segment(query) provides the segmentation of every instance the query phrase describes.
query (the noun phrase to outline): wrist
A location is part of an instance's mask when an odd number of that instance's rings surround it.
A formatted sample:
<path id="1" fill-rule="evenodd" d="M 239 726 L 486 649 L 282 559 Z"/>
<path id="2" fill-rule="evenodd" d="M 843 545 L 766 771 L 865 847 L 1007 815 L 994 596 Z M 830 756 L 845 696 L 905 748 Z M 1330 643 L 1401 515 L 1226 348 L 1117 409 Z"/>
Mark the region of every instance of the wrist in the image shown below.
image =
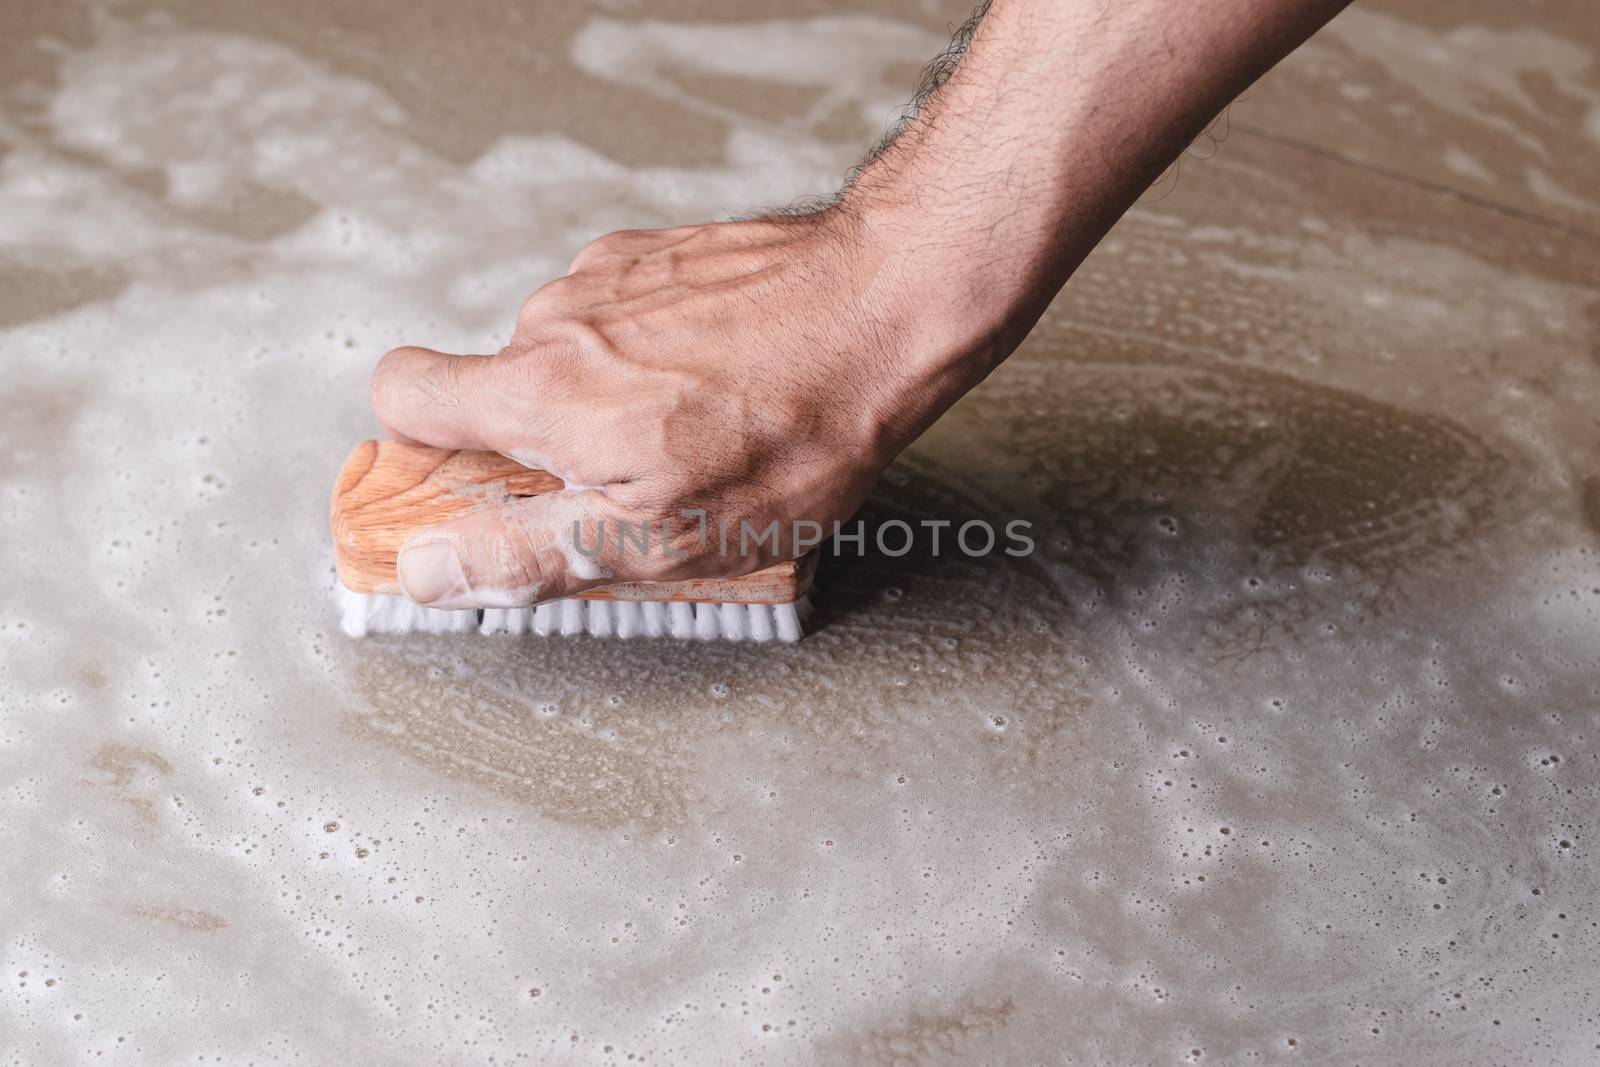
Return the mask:
<path id="1" fill-rule="evenodd" d="M 887 462 L 997 366 L 1023 338 L 1037 316 L 1012 278 L 981 268 L 963 234 L 919 216 L 913 205 L 864 191 L 858 183 L 821 219 L 839 265 L 840 307 L 849 309 L 855 339 L 845 372 L 862 381 L 867 451 Z"/>
<path id="2" fill-rule="evenodd" d="M 1069 236 L 1044 217 L 1029 217 L 1032 208 L 998 192 L 986 192 L 982 180 L 967 182 L 954 170 L 934 176 L 921 160 L 909 160 L 909 145 L 904 156 L 876 161 L 852 183 L 839 207 L 849 217 L 865 259 L 877 263 L 878 282 L 910 341 L 908 358 L 924 373 L 968 378 L 968 388 L 992 371 L 1020 343 L 1061 285 L 1052 268 Z"/>

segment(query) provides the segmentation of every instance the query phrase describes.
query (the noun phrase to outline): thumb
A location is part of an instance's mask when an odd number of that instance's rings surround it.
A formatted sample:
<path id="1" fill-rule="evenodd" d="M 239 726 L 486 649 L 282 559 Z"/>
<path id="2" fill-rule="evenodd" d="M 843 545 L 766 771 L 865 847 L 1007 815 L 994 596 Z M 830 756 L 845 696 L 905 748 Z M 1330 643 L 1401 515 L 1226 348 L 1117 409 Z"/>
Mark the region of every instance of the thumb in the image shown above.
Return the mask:
<path id="1" fill-rule="evenodd" d="M 405 594 L 418 604 L 445 609 L 521 607 L 568 596 L 604 583 L 610 577 L 597 561 L 583 554 L 579 545 L 594 545 L 599 519 L 592 500 L 597 493 L 551 493 L 476 511 L 450 522 L 418 532 L 407 541 L 398 556 L 398 576 Z"/>

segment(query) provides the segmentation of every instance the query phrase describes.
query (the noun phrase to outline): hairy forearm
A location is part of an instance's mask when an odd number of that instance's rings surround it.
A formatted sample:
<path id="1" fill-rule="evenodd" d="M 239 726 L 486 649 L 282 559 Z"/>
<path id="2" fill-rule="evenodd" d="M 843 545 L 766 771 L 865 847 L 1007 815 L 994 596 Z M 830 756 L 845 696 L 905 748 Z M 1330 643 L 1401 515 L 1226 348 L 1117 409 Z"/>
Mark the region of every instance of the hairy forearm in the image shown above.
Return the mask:
<path id="1" fill-rule="evenodd" d="M 1348 0 L 993 0 L 957 70 L 924 104 L 914 121 L 857 177 L 844 204 L 879 245 L 898 249 L 886 266 L 901 285 L 928 298 L 919 318 L 929 337 L 928 351 L 946 349 L 965 362 L 964 373 L 981 376 L 1015 347 L 1068 277 L 1112 225 L 1232 99 L 1342 8 Z"/>
<path id="2" fill-rule="evenodd" d="M 852 515 L 888 463 L 1015 347 L 1062 284 L 1114 221 L 1229 100 L 1336 11 L 1342 0 L 995 0 L 959 66 L 888 148 L 865 167 L 831 211 L 606 235 L 579 252 L 568 275 L 544 286 L 524 304 L 509 344 L 493 357 L 456 356 L 409 347 L 388 354 L 374 376 L 374 402 L 392 434 L 440 447 L 494 450 L 548 468 L 568 484 L 566 490 L 483 509 L 413 536 L 399 558 L 398 580 L 413 600 L 440 607 L 515 606 L 566 597 L 607 582 L 676 580 L 744 573 L 801 553 L 800 522 L 821 530 Z M 595 559 L 577 551 L 604 527 L 666 530 L 689 508 L 734 528 L 790 530 L 731 559 L 679 526 L 671 553 L 626 554 L 616 541 Z"/>

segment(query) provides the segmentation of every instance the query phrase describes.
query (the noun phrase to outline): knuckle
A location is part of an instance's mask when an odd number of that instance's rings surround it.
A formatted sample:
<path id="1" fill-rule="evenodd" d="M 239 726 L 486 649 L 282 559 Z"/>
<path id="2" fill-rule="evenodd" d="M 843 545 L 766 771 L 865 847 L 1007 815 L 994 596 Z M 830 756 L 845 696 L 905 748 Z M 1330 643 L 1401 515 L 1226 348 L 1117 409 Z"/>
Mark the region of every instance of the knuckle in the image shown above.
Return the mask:
<path id="1" fill-rule="evenodd" d="M 609 549 L 618 570 L 636 581 L 669 581 L 677 572 L 683 560 L 678 557 L 684 520 L 676 518 L 674 510 L 657 504 L 653 499 L 625 501 L 613 493 L 613 507 L 604 522 L 610 533 Z M 637 498 L 642 494 L 619 494 Z"/>
<path id="2" fill-rule="evenodd" d="M 529 329 L 574 304 L 579 290 L 579 283 L 569 275 L 546 283 L 527 298 L 519 311 L 517 323 L 519 329 Z"/>
<path id="3" fill-rule="evenodd" d="M 512 547 L 503 554 L 498 571 L 501 583 L 511 590 L 523 590 L 539 584 L 541 571 L 536 558 L 526 547 L 514 542 Z"/>
<path id="4" fill-rule="evenodd" d="M 620 230 L 604 234 L 591 240 L 584 248 L 582 252 L 594 255 L 602 255 L 614 252 L 628 242 L 634 231 Z"/>
<path id="5" fill-rule="evenodd" d="M 593 388 L 588 385 L 581 361 L 558 346 L 495 356 L 495 365 L 486 377 L 479 395 L 505 440 L 531 445 L 544 453 L 560 450 L 573 438 L 576 425 L 590 426 L 594 420 Z"/>
<path id="6" fill-rule="evenodd" d="M 551 571 L 544 557 L 546 548 L 525 521 L 519 511 L 513 509 L 503 528 L 503 536 L 495 547 L 495 569 L 510 589 L 520 591 L 537 589 L 546 583 Z"/>
<path id="7" fill-rule="evenodd" d="M 551 396 L 565 394 L 575 382 L 571 361 L 562 358 L 556 353 L 534 350 L 528 350 L 515 353 L 503 353 L 493 358 L 494 364 L 491 375 L 497 393 L 513 403 L 521 401 L 537 404 L 547 401 Z"/>
<path id="8" fill-rule="evenodd" d="M 622 230 L 602 235 L 588 242 L 578 253 L 574 259 L 569 273 L 575 273 L 587 269 L 600 262 L 621 254 L 623 249 L 636 240 L 642 231 L 632 230 Z"/>

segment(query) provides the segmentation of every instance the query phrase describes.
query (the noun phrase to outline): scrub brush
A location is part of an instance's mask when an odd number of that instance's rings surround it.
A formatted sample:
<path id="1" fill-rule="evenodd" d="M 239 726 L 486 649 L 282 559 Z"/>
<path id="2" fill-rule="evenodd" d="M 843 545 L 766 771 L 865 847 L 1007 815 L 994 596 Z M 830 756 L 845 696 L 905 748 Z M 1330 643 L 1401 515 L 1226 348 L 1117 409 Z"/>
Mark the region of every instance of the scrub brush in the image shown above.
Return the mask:
<path id="1" fill-rule="evenodd" d="M 401 593 L 396 568 L 398 553 L 411 534 L 481 507 L 556 491 L 565 485 L 558 477 L 491 452 L 448 450 L 389 441 L 366 441 L 356 447 L 341 469 L 331 499 L 331 517 L 343 631 L 350 636 L 409 633 L 553 634 L 627 638 L 667 636 L 682 639 L 799 640 L 816 554 L 734 578 L 624 583 L 533 607 L 448 610 L 419 606 Z"/>

